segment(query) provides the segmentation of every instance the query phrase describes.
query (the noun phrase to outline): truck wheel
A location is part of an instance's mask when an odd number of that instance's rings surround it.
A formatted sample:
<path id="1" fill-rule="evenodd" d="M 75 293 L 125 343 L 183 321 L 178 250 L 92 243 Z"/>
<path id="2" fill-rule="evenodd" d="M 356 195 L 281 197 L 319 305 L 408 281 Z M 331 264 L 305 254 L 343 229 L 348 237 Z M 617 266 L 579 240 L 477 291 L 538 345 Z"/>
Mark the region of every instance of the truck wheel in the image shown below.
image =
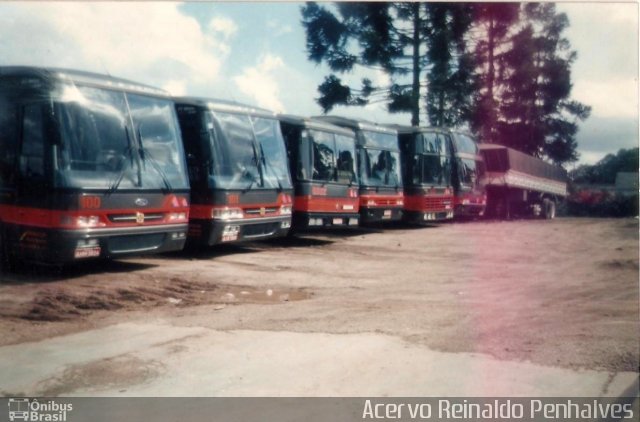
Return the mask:
<path id="1" fill-rule="evenodd" d="M 556 210 L 556 205 L 554 201 L 550 199 L 546 198 L 543 201 L 543 215 L 545 219 L 553 219 L 555 218 Z"/>

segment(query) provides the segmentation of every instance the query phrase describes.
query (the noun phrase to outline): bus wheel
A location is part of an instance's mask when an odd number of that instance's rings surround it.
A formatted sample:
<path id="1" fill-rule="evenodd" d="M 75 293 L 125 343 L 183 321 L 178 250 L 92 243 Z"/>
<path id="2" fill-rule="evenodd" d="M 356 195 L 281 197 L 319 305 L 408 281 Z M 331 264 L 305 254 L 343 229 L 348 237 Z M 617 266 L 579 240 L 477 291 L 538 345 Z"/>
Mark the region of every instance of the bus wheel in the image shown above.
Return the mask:
<path id="1" fill-rule="evenodd" d="M 550 199 L 546 198 L 545 198 L 542 205 L 543 211 L 543 215 L 545 219 L 554 219 L 556 214 L 556 205 L 554 201 Z"/>

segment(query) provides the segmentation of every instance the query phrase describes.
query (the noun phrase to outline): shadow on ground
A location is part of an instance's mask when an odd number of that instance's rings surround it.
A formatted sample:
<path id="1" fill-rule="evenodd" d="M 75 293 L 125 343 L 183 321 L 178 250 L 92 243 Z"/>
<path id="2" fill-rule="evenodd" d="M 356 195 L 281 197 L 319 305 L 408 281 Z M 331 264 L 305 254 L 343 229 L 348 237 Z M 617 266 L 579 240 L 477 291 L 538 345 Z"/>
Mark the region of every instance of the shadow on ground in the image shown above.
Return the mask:
<path id="1" fill-rule="evenodd" d="M 49 265 L 20 262 L 14 264 L 11 269 L 0 268 L 0 284 L 8 284 L 43 283 L 79 278 L 89 275 L 95 274 L 116 273 L 127 273 L 147 269 L 155 266 L 150 264 L 115 260 L 89 260 L 65 265 Z"/>

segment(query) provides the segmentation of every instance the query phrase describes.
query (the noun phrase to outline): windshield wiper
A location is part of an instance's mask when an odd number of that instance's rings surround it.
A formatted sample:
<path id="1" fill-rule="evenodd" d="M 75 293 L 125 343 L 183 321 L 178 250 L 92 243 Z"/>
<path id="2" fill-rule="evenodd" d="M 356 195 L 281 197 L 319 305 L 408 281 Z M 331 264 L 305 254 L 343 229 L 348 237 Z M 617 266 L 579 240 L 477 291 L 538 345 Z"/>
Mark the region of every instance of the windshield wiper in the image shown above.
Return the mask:
<path id="1" fill-rule="evenodd" d="M 173 189 L 164 172 L 160 166 L 158 162 L 149 151 L 145 148 L 143 143 L 141 134 L 138 128 L 137 133 L 140 142 L 139 147 L 139 154 L 143 162 L 149 162 L 156 171 L 160 177 L 165 187 L 162 190 L 163 193 L 168 193 Z"/>
<path id="2" fill-rule="evenodd" d="M 283 187 L 280 180 L 279 176 L 277 175 L 273 169 L 270 164 L 267 164 L 262 144 L 258 142 L 260 153 L 260 160 L 264 166 L 266 168 L 271 169 L 272 174 L 275 176 L 276 181 L 278 185 L 278 192 L 282 192 L 283 191 Z"/>
<path id="3" fill-rule="evenodd" d="M 128 128 L 125 125 L 125 131 L 127 142 L 127 146 L 121 159 L 121 162 L 127 163 L 129 160 L 132 166 L 133 156 L 132 158 L 133 146 L 129 134 Z M 120 171 L 117 177 L 114 181 L 109 187 L 108 192 L 110 194 L 114 193 L 118 188 L 122 181 L 129 167 L 130 166 L 124 165 Z M 141 182 L 141 175 L 138 171 L 138 184 L 142 183 Z"/>

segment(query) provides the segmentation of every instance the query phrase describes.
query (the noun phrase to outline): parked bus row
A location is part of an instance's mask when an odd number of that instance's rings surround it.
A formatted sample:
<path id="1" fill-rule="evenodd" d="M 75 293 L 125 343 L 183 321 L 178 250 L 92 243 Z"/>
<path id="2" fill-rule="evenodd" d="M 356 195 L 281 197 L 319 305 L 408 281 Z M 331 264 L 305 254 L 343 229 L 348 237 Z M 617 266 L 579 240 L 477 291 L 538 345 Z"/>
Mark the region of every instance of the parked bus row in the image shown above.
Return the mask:
<path id="1" fill-rule="evenodd" d="M 482 184 L 485 163 L 471 135 L 453 130 L 381 124 L 333 116 L 299 117 L 213 99 L 189 97 L 173 98 L 162 90 L 118 78 L 79 71 L 25 67 L 0 67 L 0 251 L 4 261 L 16 258 L 60 264 L 80 259 L 181 250 L 187 244 L 198 246 L 282 236 L 313 227 L 352 226 L 403 220 L 412 223 L 443 221 L 461 215 L 482 216 L 487 200 Z"/>

